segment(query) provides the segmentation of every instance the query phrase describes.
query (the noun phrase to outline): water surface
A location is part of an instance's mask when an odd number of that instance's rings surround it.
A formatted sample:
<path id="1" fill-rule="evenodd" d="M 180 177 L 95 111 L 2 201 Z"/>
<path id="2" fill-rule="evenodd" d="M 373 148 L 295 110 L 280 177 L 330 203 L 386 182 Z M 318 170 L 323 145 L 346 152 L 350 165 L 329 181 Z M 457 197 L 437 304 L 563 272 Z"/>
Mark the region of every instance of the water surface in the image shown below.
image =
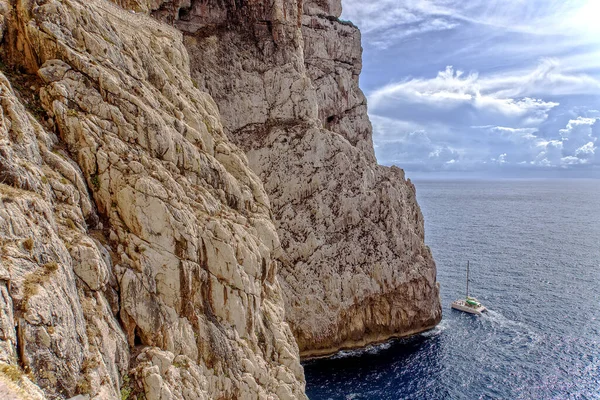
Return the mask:
<path id="1" fill-rule="evenodd" d="M 343 352 L 332 358 L 305 363 L 307 392 L 311 400 L 328 399 L 600 399 L 600 180 L 509 180 L 505 181 L 417 181 L 417 194 L 426 222 L 426 242 L 431 248 L 437 262 L 443 308 L 443 321 L 434 330 L 417 336 L 354 352 Z M 455 299 L 464 296 L 466 259 L 471 261 L 471 292 L 491 310 L 486 316 L 477 317 L 451 310 L 448 305 Z"/>

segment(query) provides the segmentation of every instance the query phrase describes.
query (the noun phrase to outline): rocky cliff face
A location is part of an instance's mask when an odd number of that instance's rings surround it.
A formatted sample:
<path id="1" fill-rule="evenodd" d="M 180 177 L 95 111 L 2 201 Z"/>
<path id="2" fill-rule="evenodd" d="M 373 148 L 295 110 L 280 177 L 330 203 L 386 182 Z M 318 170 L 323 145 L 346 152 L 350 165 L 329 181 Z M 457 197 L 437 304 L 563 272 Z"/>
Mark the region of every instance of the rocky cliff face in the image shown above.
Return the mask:
<path id="1" fill-rule="evenodd" d="M 190 77 L 188 58 L 180 32 L 145 15 L 133 14 L 103 0 L 21 1 L 3 4 L 3 61 L 10 62 L 0 80 L 2 115 L 0 137 L 0 233 L 2 252 L 0 275 L 0 360 L 5 368 L 18 365 L 52 398 L 67 398 L 81 392 L 102 400 L 144 393 L 147 399 L 303 398 L 303 375 L 296 344 L 284 317 L 283 301 L 276 274 L 282 248 L 270 217 L 270 202 L 257 176 L 248 168 L 245 155 L 225 137 L 216 105 L 208 95 L 196 89 Z M 24 385 L 28 378 L 15 378 Z"/>
<path id="2" fill-rule="evenodd" d="M 193 0 L 172 13 L 173 7 L 164 5 L 152 15 L 170 21 L 185 34 L 184 43 L 190 54 L 192 75 L 201 88 L 210 93 L 220 107 L 227 136 L 246 151 L 252 168 L 262 179 L 271 201 L 273 214 L 285 256 L 283 268 L 279 272 L 286 302 L 286 315 L 304 357 L 328 354 L 338 350 L 417 332 L 434 326 L 441 317 L 435 265 L 429 249 L 425 246 L 422 215 L 416 202 L 414 187 L 400 169 L 378 166 L 374 157 L 371 126 L 368 118 L 365 98 L 358 85 L 361 62 L 360 32 L 350 23 L 340 21 L 341 1 L 286 1 L 243 3 Z"/>
<path id="3" fill-rule="evenodd" d="M 357 85 L 361 66 L 360 33 L 352 24 L 339 21 L 340 0 L 192 1 L 102 0 L 0 0 L 0 249 L 0 394 L 17 398 L 65 398 L 84 393 L 96 399 L 135 398 L 142 393 L 146 399 L 269 399 L 304 398 L 304 378 L 298 355 L 320 355 L 426 329 L 437 323 L 441 314 L 433 259 L 423 240 L 423 223 L 412 185 L 399 169 L 376 166 L 364 96 Z"/>

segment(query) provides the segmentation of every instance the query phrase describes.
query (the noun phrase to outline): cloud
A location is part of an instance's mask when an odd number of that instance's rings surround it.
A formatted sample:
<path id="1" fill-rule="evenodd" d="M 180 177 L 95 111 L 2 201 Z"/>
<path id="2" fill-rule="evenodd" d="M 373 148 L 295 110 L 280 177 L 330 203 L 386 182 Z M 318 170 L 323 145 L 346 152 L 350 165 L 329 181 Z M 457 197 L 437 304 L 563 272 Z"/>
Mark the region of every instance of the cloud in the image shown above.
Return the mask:
<path id="1" fill-rule="evenodd" d="M 537 105 L 549 105 L 553 103 L 533 102 L 532 98 L 536 96 L 582 95 L 590 94 L 597 96 L 600 92 L 600 80 L 585 74 L 569 74 L 562 71 L 558 59 L 543 59 L 534 69 L 528 70 L 511 71 L 499 74 L 481 77 L 475 72 L 466 73 L 459 69 L 455 70 L 453 66 L 448 66 L 433 79 L 410 79 L 387 85 L 374 91 L 369 97 L 371 106 L 376 108 L 387 98 L 413 97 L 417 101 L 424 101 L 432 103 L 437 103 L 441 106 L 451 107 L 453 101 L 468 100 L 478 100 L 483 102 L 482 106 L 486 106 L 488 102 L 492 104 L 497 103 L 510 105 L 514 102 L 514 98 L 529 98 L 521 102 L 523 106 Z"/>
<path id="2" fill-rule="evenodd" d="M 579 117 L 572 119 L 560 129 L 555 129 L 550 132 L 541 132 L 539 127 L 515 127 L 496 125 L 473 125 L 468 127 L 445 124 L 437 124 L 430 121 L 412 122 L 379 115 L 373 115 L 374 141 L 377 145 L 377 154 L 379 161 L 385 164 L 395 164 L 403 167 L 410 171 L 447 171 L 492 170 L 502 168 L 517 168 L 566 169 L 584 166 L 600 165 L 600 118 Z"/>
<path id="3" fill-rule="evenodd" d="M 382 0 L 375 2 L 344 0 L 343 18 L 350 19 L 360 27 L 363 35 L 364 54 L 361 84 L 367 95 L 377 157 L 383 164 L 396 164 L 410 171 L 446 171 L 567 170 L 600 169 L 600 59 L 600 26 L 595 19 L 600 8 L 596 0 L 470 0 Z"/>
<path id="4" fill-rule="evenodd" d="M 593 129 L 596 124 L 598 123 L 596 118 L 586 118 L 580 117 L 574 120 L 570 120 L 566 127 L 559 131 L 564 147 L 565 152 L 569 155 L 575 155 L 579 151 L 583 153 L 586 151 L 581 149 L 590 144 L 593 146 L 596 140 L 595 133 Z"/>
<path id="5" fill-rule="evenodd" d="M 505 97 L 546 96 L 577 95 L 586 94 L 597 95 L 600 91 L 600 81 L 594 77 L 581 73 L 570 73 L 562 68 L 561 63 L 558 59 L 550 58 L 546 58 L 541 60 L 537 67 L 530 71 L 511 71 L 482 79 L 480 83 L 487 90 L 494 93 L 498 96 Z"/>
<path id="6" fill-rule="evenodd" d="M 595 16 L 599 10 L 592 1 L 582 0 L 515 0 L 508 2 L 504 0 L 408 0 L 380 0 L 376 2 L 367 2 L 360 0 L 343 0 L 343 18 L 351 20 L 359 26 L 368 40 L 389 45 L 394 42 L 384 37 L 393 31 L 405 31 L 406 36 L 432 31 L 453 29 L 461 24 L 470 24 L 476 26 L 481 30 L 486 28 L 539 36 L 578 36 L 582 42 L 589 42 L 591 33 L 600 32 Z M 410 29 L 418 25 L 422 29 Z"/>
<path id="7" fill-rule="evenodd" d="M 505 137 L 519 138 L 525 140 L 529 140 L 537 138 L 534 134 L 538 130 L 535 128 L 515 128 L 500 126 L 493 126 L 489 125 L 487 126 L 474 126 L 471 128 L 482 129 L 489 129 L 494 132 Z"/>
<path id="8" fill-rule="evenodd" d="M 558 164 L 555 156 L 554 161 L 555 165 L 565 167 L 582 164 L 600 164 L 600 152 L 597 152 L 596 142 L 600 144 L 600 118 L 588 118 L 580 117 L 570 121 L 565 128 L 559 131 L 560 139 L 556 141 L 560 143 L 560 161 Z M 547 151 L 545 148 L 543 152 Z"/>
<path id="9" fill-rule="evenodd" d="M 393 26 L 388 30 L 381 29 L 379 34 L 374 36 L 370 42 L 374 47 L 380 50 L 384 50 L 404 39 L 413 36 L 426 34 L 430 32 L 435 32 L 454 29 L 460 25 L 458 23 L 439 18 L 435 18 L 431 19 L 423 19 L 407 24 L 402 27 Z"/>
<path id="10" fill-rule="evenodd" d="M 395 0 L 382 0 L 375 2 L 367 2 L 359 0 L 343 0 L 343 18 L 353 21 L 362 31 L 365 42 L 379 49 L 385 49 L 401 40 L 412 36 L 453 29 L 459 26 L 459 21 L 452 16 L 446 9 L 439 7 L 428 1 L 418 0 L 411 0 L 399 2 Z"/>
<path id="11" fill-rule="evenodd" d="M 561 163 L 562 155 L 562 142 L 558 140 L 552 140 L 550 141 L 537 143 L 541 150 L 539 153 L 530 164 L 544 167 L 555 167 Z"/>
<path id="12" fill-rule="evenodd" d="M 575 151 L 575 156 L 580 159 L 582 160 L 586 160 L 586 161 L 594 158 L 596 153 L 597 148 L 594 143 L 595 142 L 589 142 L 579 148 Z"/>
<path id="13" fill-rule="evenodd" d="M 597 146 L 600 142 L 600 118 L 593 118 L 579 117 L 568 122 L 566 127 L 554 132 L 545 132 L 545 136 L 554 136 L 553 139 L 548 140 L 538 136 L 541 132 L 535 129 L 517 129 L 502 127 L 480 127 L 491 131 L 499 133 L 512 140 L 515 145 L 514 151 L 521 154 L 521 156 L 531 160 L 529 165 L 551 168 L 567 168 L 577 165 L 600 165 L 600 153 Z M 528 164 L 524 159 L 523 163 Z"/>
<path id="14" fill-rule="evenodd" d="M 394 116 L 398 119 L 435 121 L 442 124 L 480 125 L 484 124 L 497 125 L 530 126 L 539 124 L 546 119 L 550 110 L 560 103 L 529 97 L 513 98 L 503 95 L 507 88 L 496 85 L 490 87 L 488 79 L 481 79 L 476 72 L 467 73 L 449 66 L 444 70 L 439 72 L 434 79 L 412 79 L 388 85 L 376 90 L 368 95 L 371 113 L 378 115 Z"/>
<path id="15" fill-rule="evenodd" d="M 431 134 L 416 125 L 380 116 L 374 116 L 371 118 L 374 129 L 377 146 L 378 157 L 387 164 L 396 164 L 412 170 L 428 171 L 456 169 L 458 163 L 461 159 L 461 154 L 450 145 L 440 140 L 440 135 L 434 135 L 436 144 L 431 138 Z"/>

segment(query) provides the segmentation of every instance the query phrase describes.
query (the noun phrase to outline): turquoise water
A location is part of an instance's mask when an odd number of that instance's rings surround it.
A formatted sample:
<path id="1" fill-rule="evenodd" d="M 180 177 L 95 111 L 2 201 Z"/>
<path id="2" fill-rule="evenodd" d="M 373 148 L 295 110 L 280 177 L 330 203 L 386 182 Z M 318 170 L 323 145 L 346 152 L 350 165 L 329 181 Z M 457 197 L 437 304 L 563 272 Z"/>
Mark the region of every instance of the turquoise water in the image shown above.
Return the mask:
<path id="1" fill-rule="evenodd" d="M 333 358 L 305 363 L 307 392 L 311 400 L 326 399 L 600 399 L 600 180 L 523 181 L 416 181 L 418 199 L 426 220 L 426 240 L 437 262 L 444 316 L 439 326 L 430 332 L 359 351 L 341 353 Z M 464 295 L 466 259 L 471 261 L 471 291 L 490 311 L 486 316 L 477 317 L 451 310 L 449 305 L 451 301 Z"/>

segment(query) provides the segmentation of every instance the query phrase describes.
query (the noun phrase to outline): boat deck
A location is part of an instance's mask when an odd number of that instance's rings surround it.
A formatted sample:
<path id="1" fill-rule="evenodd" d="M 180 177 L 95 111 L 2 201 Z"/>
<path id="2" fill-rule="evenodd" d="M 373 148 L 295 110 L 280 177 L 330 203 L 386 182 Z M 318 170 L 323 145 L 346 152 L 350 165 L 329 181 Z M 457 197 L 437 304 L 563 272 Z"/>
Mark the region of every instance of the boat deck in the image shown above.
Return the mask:
<path id="1" fill-rule="evenodd" d="M 462 299 L 452 302 L 451 307 L 454 309 L 465 312 L 477 315 L 480 315 L 487 310 L 484 306 L 480 304 L 477 306 L 473 306 L 468 304 L 465 299 Z"/>

